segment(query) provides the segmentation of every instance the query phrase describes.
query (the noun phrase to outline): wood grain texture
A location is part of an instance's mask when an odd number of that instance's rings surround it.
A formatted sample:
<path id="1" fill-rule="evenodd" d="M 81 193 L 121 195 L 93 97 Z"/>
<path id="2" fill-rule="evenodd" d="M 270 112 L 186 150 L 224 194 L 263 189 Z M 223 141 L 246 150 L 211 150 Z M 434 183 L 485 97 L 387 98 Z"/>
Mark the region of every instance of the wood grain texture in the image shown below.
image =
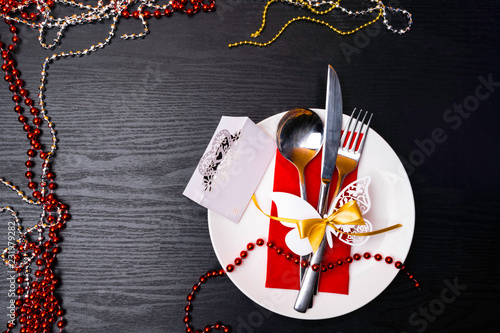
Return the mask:
<path id="1" fill-rule="evenodd" d="M 59 187 L 56 194 L 71 207 L 72 218 L 64 232 L 57 268 L 63 282 L 59 290 L 66 312 L 67 332 L 183 332 L 185 298 L 202 273 L 221 267 L 213 251 L 207 227 L 206 210 L 181 195 L 222 115 L 247 116 L 256 122 L 294 107 L 324 107 L 327 64 L 333 64 L 340 78 L 346 112 L 356 107 L 374 111 L 373 128 L 382 135 L 402 159 L 413 165 L 409 170 L 417 213 L 415 236 L 406 264 L 424 286 L 417 292 L 404 276 L 398 276 L 379 297 L 360 309 L 343 317 L 319 321 L 300 321 L 273 314 L 253 303 L 227 279 L 215 279 L 204 285 L 194 305 L 194 326 L 200 328 L 219 319 L 232 326 L 234 332 L 496 332 L 499 328 L 496 306 L 500 295 L 498 268 L 500 204 L 497 146 L 500 69 L 498 65 L 499 11 L 496 1 L 444 1 L 440 2 L 400 1 L 398 5 L 412 12 L 415 26 L 404 36 L 392 34 L 380 25 L 367 32 L 341 37 L 326 28 L 302 21 L 289 27 L 280 39 L 268 48 L 242 47 L 227 49 L 227 44 L 246 39 L 259 27 L 264 2 L 219 0 L 217 12 L 189 17 L 181 15 L 150 21 L 150 34 L 145 39 L 126 41 L 115 38 L 109 46 L 89 56 L 61 60 L 50 65 L 46 95 L 48 114 L 56 125 L 60 141 L 53 165 Z M 24 186 L 23 167 L 27 142 L 14 112 L 7 85 L 0 83 L 0 176 Z M 40 49 L 33 31 L 20 27 L 22 42 L 16 56 L 24 80 L 34 97 L 43 59 L 54 52 Z M 87 47 L 105 38 L 109 23 L 69 28 L 56 52 Z M 488 77 L 494 82 L 488 96 L 459 124 L 445 120 L 446 111 L 464 103 Z M 268 25 L 258 41 L 270 39 L 289 18 L 304 12 L 284 4 L 275 4 L 270 11 Z M 12 191 L 0 187 L 0 206 L 11 205 L 19 210 L 26 226 L 36 219 L 37 211 L 20 203 Z M 465 289 L 441 311 L 436 305 L 448 283 L 456 283 Z M 0 327 L 6 324 L 7 288 L 2 267 L 0 295 Z M 447 137 L 426 155 L 418 143 L 427 142 L 438 127 Z M 138 32 L 141 28 L 137 21 L 121 20 L 117 33 Z M 5 243 L 7 216 L 0 216 L 0 244 Z M 4 24 L 0 25 L 0 40 L 9 35 Z M 350 25 L 338 15 L 334 16 L 341 27 Z"/>

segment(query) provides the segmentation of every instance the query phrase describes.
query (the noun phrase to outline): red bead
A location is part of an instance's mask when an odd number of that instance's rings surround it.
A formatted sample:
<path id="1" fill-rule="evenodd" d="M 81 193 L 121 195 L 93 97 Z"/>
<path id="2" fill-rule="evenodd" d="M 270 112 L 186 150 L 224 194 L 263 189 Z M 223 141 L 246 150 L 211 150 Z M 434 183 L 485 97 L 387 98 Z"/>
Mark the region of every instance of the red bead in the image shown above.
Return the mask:
<path id="1" fill-rule="evenodd" d="M 303 260 L 301 261 L 301 265 L 303 268 L 307 268 L 309 265 L 309 263 L 307 261 Z"/>
<path id="2" fill-rule="evenodd" d="M 277 248 L 275 249 L 277 254 L 282 254 L 282 252 L 283 252 L 281 248 Z"/>
<path id="3" fill-rule="evenodd" d="M 247 246 L 247 250 L 251 251 L 252 250 L 253 250 L 255 246 L 254 245 L 253 243 L 248 243 Z"/>
<path id="4" fill-rule="evenodd" d="M 375 260 L 378 261 L 382 260 L 382 255 L 378 254 L 377 253 L 374 257 Z"/>
<path id="5" fill-rule="evenodd" d="M 186 311 L 184 312 L 190 312 L 192 309 L 191 305 L 186 305 L 184 310 Z"/>
<path id="6" fill-rule="evenodd" d="M 418 289 L 420 289 L 420 283 L 416 281 L 414 283 L 414 287 Z"/>
<path id="7" fill-rule="evenodd" d="M 205 276 L 201 276 L 199 279 L 199 280 L 201 283 L 205 283 L 206 281 L 206 277 Z"/>
<path id="8" fill-rule="evenodd" d="M 143 11 L 143 17 L 147 19 L 151 17 L 151 13 L 150 12 L 146 10 L 147 11 Z"/>
<path id="9" fill-rule="evenodd" d="M 285 254 L 285 257 L 288 261 L 289 260 L 293 259 L 293 257 L 290 253 L 286 253 L 288 254 Z"/>
<path id="10" fill-rule="evenodd" d="M 200 285 L 196 284 L 197 285 L 193 285 L 192 289 L 195 293 L 196 292 L 200 290 Z"/>
<path id="11" fill-rule="evenodd" d="M 334 268 L 334 264 L 333 263 L 329 263 L 327 266 L 328 269 L 333 269 Z"/>
<path id="12" fill-rule="evenodd" d="M 35 126 L 40 126 L 42 123 L 42 119 L 37 117 L 36 116 L 33 120 L 33 124 L 37 125 Z"/>
<path id="13" fill-rule="evenodd" d="M 223 276 L 227 273 L 222 269 L 221 268 L 218 272 L 218 273 L 219 276 Z"/>
<path id="14" fill-rule="evenodd" d="M 327 267 L 323 266 L 320 266 L 321 272 L 326 272 L 327 271 Z"/>
<path id="15" fill-rule="evenodd" d="M 128 18 L 130 17 L 130 13 L 126 10 L 124 10 L 123 12 L 122 10 L 122 15 L 124 18 Z"/>
<path id="16" fill-rule="evenodd" d="M 138 17 L 139 19 L 139 11 L 133 11 L 132 14 L 133 17 L 137 19 Z"/>
<path id="17" fill-rule="evenodd" d="M 211 326 L 207 326 L 204 328 L 204 332 L 208 332 L 207 333 L 212 331 L 212 327 Z"/>
<path id="18" fill-rule="evenodd" d="M 272 242 L 267 242 L 267 246 L 270 248 L 274 247 L 274 243 Z"/>
<path id="19" fill-rule="evenodd" d="M 29 179 L 33 177 L 33 172 L 29 171 L 28 170 L 25 174 L 25 177 Z"/>
<path id="20" fill-rule="evenodd" d="M 353 258 L 349 256 L 346 260 L 347 263 L 352 263 L 353 262 Z"/>
<path id="21" fill-rule="evenodd" d="M 231 272 L 234 271 L 234 266 L 230 264 L 228 266 L 227 264 L 226 270 L 227 272 Z"/>
<path id="22" fill-rule="evenodd" d="M 25 277 L 19 276 L 16 278 L 16 282 L 19 284 L 23 283 L 25 279 L 23 278 Z"/>
<path id="23" fill-rule="evenodd" d="M 338 260 L 336 264 L 339 266 L 342 266 L 343 265 L 343 261 L 342 260 Z"/>
<path id="24" fill-rule="evenodd" d="M 33 189 L 35 189 L 37 187 L 37 183 L 35 182 L 29 182 L 28 184 L 28 188 Z"/>
<path id="25" fill-rule="evenodd" d="M 157 19 L 161 17 L 161 11 L 159 10 L 155 10 L 153 14 L 156 19 L 157 17 Z"/>
<path id="26" fill-rule="evenodd" d="M 402 265 L 403 266 L 401 262 L 399 261 L 398 260 L 395 264 L 395 266 L 396 268 L 401 269 Z"/>
<path id="27" fill-rule="evenodd" d="M 231 331 L 230 327 L 225 327 L 223 330 L 224 333 L 230 333 Z"/>
<path id="28" fill-rule="evenodd" d="M 191 321 L 191 317 L 188 315 L 187 314 L 184 318 L 184 323 L 189 323 Z"/>
<path id="29" fill-rule="evenodd" d="M 353 259 L 357 261 L 361 259 L 361 255 L 357 253 L 356 252 L 353 256 Z"/>
<path id="30" fill-rule="evenodd" d="M 264 240 L 262 239 L 258 239 L 256 242 L 257 245 L 260 246 L 264 245 Z"/>
<path id="31" fill-rule="evenodd" d="M 189 294 L 186 299 L 188 300 L 186 301 L 192 302 L 194 299 L 194 294 Z"/>
<path id="32" fill-rule="evenodd" d="M 172 12 L 170 9 L 165 9 L 165 11 L 164 12 L 166 16 L 171 16 Z"/>
<path id="33" fill-rule="evenodd" d="M 364 258 L 366 259 L 370 259 L 371 258 L 371 254 L 369 252 L 365 252 L 363 255 Z"/>
<path id="34" fill-rule="evenodd" d="M 312 270 L 316 272 L 317 271 L 319 270 L 320 266 L 316 264 L 313 264 L 311 268 L 312 268 Z"/>
<path id="35" fill-rule="evenodd" d="M 237 266 L 241 265 L 242 261 L 242 259 L 238 257 L 239 258 L 235 258 L 234 262 L 236 266 L 237 264 Z"/>
<path id="36" fill-rule="evenodd" d="M 242 258 L 246 258 L 248 254 L 247 251 L 241 251 L 240 254 L 241 259 Z"/>

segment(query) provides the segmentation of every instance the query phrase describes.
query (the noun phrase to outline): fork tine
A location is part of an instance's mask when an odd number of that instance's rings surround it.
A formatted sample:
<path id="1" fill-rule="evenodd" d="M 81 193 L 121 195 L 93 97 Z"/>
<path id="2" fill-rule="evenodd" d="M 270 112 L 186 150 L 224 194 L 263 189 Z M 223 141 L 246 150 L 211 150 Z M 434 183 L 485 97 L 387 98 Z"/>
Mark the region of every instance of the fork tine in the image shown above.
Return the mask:
<path id="1" fill-rule="evenodd" d="M 358 117 L 355 129 L 354 130 L 352 133 L 353 138 L 354 142 L 348 152 L 355 153 L 357 152 L 357 149 L 356 149 L 358 145 L 359 139 L 363 130 L 363 126 L 368 112 L 365 112 L 361 121 L 359 121 L 360 116 L 361 118 L 361 112 L 360 115 Z M 359 130 L 357 126 L 359 122 Z M 355 133 L 355 137 L 354 139 L 354 135 Z"/>
<path id="2" fill-rule="evenodd" d="M 363 147 L 365 144 L 365 140 L 368 133 L 368 129 L 370 128 L 370 123 L 372 119 L 373 113 L 371 113 L 367 123 L 365 124 L 364 124 L 365 120 L 366 116 L 368 115 L 368 111 L 366 111 L 365 115 L 361 124 L 361 129 L 360 127 L 359 131 L 356 136 L 358 139 L 363 133 L 363 137 L 360 142 L 358 150 L 355 151 L 355 153 L 360 154 L 363 149 Z M 353 144 L 353 149 L 358 145 L 357 141 L 354 146 Z M 363 124 L 364 125 L 364 129 L 363 126 Z"/>
<path id="3" fill-rule="evenodd" d="M 340 141 L 341 145 L 340 148 L 343 148 L 344 146 L 345 141 L 347 136 L 347 134 L 351 125 L 351 123 L 354 117 L 354 114 L 356 110 L 356 108 L 355 107 L 352 113 L 348 123 L 345 127 L 343 131 L 343 133 Z"/>
<path id="4" fill-rule="evenodd" d="M 354 151 L 350 148 L 353 140 L 354 135 L 358 126 L 360 115 L 361 117 L 362 110 L 363 109 L 361 109 L 357 116 L 356 121 L 351 128 L 350 126 L 349 129 L 350 133 L 348 141 L 344 149 L 350 152 Z"/>
<path id="5" fill-rule="evenodd" d="M 344 133 L 349 132 L 352 134 L 349 134 L 349 139 L 347 139 L 347 142 L 344 149 L 344 146 L 342 146 L 342 149 L 349 150 L 349 148 L 351 145 L 353 135 L 356 128 L 358 126 L 359 116 L 363 110 L 359 110 L 358 116 L 356 117 L 356 121 L 351 127 L 351 125 L 353 118 L 349 121 L 349 125 L 348 126 L 344 131 Z M 354 117 L 354 111 L 352 114 L 352 117 Z"/>
<path id="6" fill-rule="evenodd" d="M 365 128 L 364 130 L 360 130 L 360 133 L 358 134 L 363 134 L 363 136 L 360 143 L 359 148 L 357 152 L 360 153 L 361 153 L 364 146 L 365 141 L 368 133 L 369 127 L 373 114 L 374 113 L 371 113 L 367 123 L 366 122 Z M 367 113 L 368 115 L 368 112 Z"/>

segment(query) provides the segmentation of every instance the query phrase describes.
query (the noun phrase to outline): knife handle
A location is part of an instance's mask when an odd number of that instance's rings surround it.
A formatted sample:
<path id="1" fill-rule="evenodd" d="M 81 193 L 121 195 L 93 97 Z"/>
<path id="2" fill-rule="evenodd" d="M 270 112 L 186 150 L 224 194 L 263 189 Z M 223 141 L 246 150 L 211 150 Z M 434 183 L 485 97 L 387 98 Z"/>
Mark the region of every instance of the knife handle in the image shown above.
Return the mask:
<path id="1" fill-rule="evenodd" d="M 302 313 L 305 313 L 313 296 L 315 288 L 316 282 L 318 278 L 320 270 L 313 271 L 312 266 L 315 265 L 320 265 L 322 259 L 326 244 L 326 237 L 324 236 L 320 245 L 316 252 L 312 256 L 310 264 L 307 269 L 300 288 L 294 307 L 295 310 Z"/>

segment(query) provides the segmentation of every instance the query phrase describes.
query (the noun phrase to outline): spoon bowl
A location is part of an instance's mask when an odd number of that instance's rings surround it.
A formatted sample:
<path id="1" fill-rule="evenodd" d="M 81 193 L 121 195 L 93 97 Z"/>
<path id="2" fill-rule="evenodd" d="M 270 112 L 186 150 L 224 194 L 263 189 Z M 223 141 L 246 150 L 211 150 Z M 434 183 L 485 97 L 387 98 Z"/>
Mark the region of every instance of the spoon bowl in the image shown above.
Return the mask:
<path id="1" fill-rule="evenodd" d="M 277 146 L 281 154 L 297 168 L 299 174 L 300 188 L 300 194 L 302 199 L 307 201 L 307 197 L 306 190 L 304 172 L 306 166 L 317 154 L 321 148 L 323 140 L 323 123 L 320 117 L 314 112 L 308 109 L 296 108 L 287 112 L 281 119 L 278 125 L 277 132 Z"/>

